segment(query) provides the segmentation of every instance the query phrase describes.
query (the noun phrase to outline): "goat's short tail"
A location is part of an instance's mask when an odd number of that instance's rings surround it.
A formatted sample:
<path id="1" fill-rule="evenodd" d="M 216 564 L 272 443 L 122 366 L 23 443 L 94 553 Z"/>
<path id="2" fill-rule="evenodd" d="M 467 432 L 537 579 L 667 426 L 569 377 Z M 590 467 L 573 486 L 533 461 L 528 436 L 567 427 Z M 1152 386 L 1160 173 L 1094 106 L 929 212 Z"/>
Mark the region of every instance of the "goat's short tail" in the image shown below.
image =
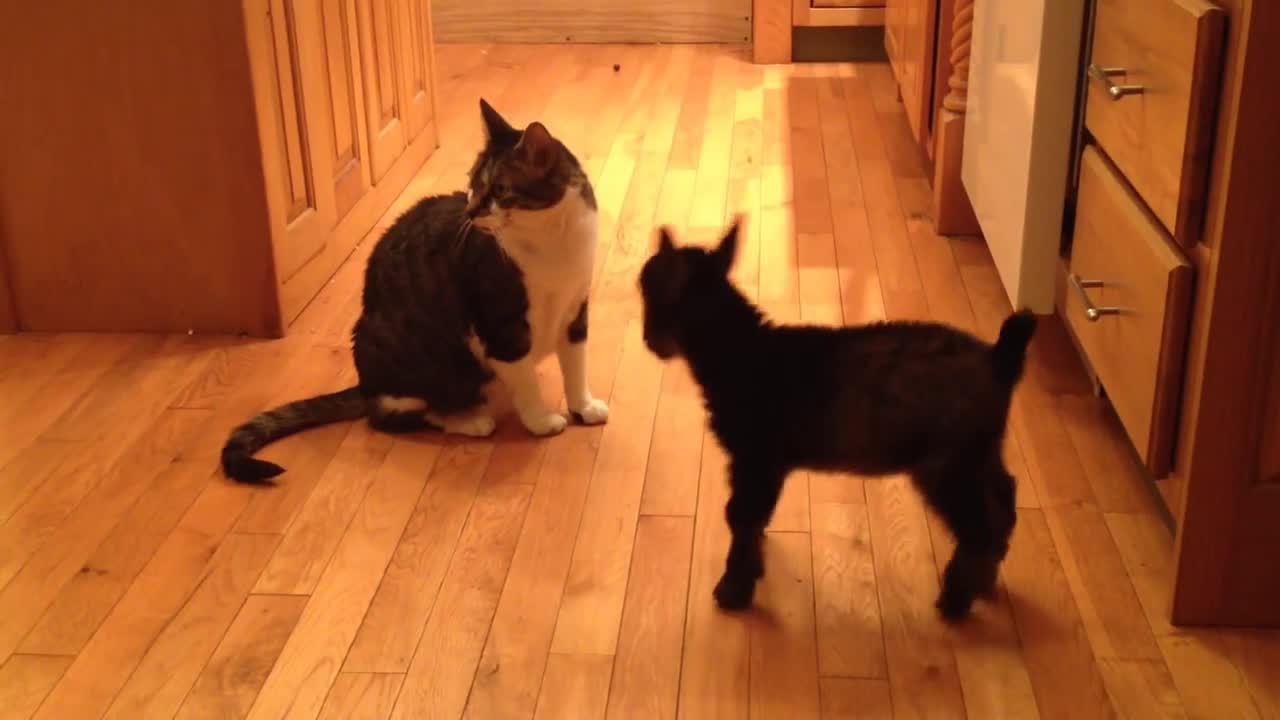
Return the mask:
<path id="1" fill-rule="evenodd" d="M 221 460 L 224 473 L 229 477 L 243 483 L 260 484 L 284 472 L 284 468 L 274 463 L 253 458 L 254 453 L 274 441 L 303 430 L 322 425 L 361 418 L 367 414 L 367 401 L 358 387 L 352 387 L 338 392 L 293 402 L 259 414 L 233 430 L 221 452 Z"/>
<path id="2" fill-rule="evenodd" d="M 1026 349 L 1035 331 L 1037 323 L 1036 317 L 1028 311 L 1020 311 L 1009 316 L 1003 323 L 991 352 L 993 370 L 998 381 L 1009 386 L 1016 384 L 1021 377 L 1024 368 Z"/>

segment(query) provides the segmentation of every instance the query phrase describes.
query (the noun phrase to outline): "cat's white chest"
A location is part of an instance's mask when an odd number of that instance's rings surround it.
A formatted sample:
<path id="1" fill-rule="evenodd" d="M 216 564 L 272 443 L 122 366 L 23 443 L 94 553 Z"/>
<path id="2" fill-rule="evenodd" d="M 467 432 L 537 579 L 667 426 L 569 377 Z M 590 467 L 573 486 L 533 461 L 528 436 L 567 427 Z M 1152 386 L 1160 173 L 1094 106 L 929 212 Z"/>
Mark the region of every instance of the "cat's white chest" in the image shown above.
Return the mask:
<path id="1" fill-rule="evenodd" d="M 597 241 L 597 215 L 592 209 L 582 206 L 565 209 L 572 211 L 557 227 L 531 228 L 505 227 L 501 239 L 504 248 L 521 269 L 529 304 L 528 319 L 531 336 L 531 354 L 536 361 L 554 352 L 567 333 L 589 291 Z"/>

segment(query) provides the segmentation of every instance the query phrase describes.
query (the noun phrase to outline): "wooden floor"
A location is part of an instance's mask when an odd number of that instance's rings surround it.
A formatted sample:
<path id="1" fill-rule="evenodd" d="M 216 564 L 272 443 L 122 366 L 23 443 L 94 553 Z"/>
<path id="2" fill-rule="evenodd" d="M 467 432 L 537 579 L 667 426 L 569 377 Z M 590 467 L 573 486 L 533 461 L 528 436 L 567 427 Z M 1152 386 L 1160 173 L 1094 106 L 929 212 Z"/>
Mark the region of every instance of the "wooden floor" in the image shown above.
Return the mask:
<path id="1" fill-rule="evenodd" d="M 736 278 L 777 318 L 827 323 L 934 317 L 991 338 L 1009 308 L 984 244 L 931 233 L 927 182 L 885 65 L 753 67 L 738 50 L 684 47 L 439 47 L 441 147 L 395 209 L 428 192 L 459 189 L 480 137 L 477 98 L 482 94 L 518 123 L 540 118 L 583 159 L 596 186 L 603 222 L 589 346 L 593 389 L 613 403 L 610 424 L 531 441 L 510 417 L 492 442 L 382 436 L 360 423 L 322 428 L 281 442 L 261 454 L 290 469 L 276 489 L 230 485 L 216 470 L 216 453 L 230 427 L 268 405 L 342 387 L 354 379 L 345 338 L 357 311 L 367 239 L 280 342 L 194 337 L 21 336 L 0 338 L 0 714 L 5 718 L 594 718 L 1171 717 L 1280 718 L 1280 636 L 1262 632 L 1176 630 L 1165 621 L 1172 538 L 1113 418 L 1093 396 L 1059 323 L 1042 324 L 1015 405 L 1007 454 L 1019 484 L 1019 522 L 998 598 L 957 629 L 940 624 L 932 605 L 951 540 L 903 481 L 800 473 L 790 479 L 767 541 L 768 570 L 751 613 L 723 615 L 710 598 L 726 549 L 724 455 L 705 430 L 698 394 L 682 364 L 661 365 L 641 343 L 635 277 L 661 222 L 708 242 L 733 212 L 750 218 Z"/>

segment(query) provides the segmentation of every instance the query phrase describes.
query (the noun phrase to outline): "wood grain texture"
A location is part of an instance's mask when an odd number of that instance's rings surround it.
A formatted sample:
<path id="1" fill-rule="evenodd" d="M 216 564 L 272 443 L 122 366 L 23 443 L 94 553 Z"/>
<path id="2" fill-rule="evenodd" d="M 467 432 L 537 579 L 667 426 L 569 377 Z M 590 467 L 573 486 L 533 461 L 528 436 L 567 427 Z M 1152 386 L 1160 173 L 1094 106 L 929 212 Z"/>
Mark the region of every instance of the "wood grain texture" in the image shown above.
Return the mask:
<path id="1" fill-rule="evenodd" d="M 367 423 L 358 423 L 352 427 L 285 533 L 282 542 L 258 580 L 253 592 L 260 594 L 311 594 L 327 564 L 375 477 L 376 470 L 391 449 L 392 440 L 388 435 L 372 430 Z"/>
<path id="2" fill-rule="evenodd" d="M 349 673 L 343 672 L 336 678 L 319 716 L 323 720 L 386 720 L 390 715 L 405 676 L 398 674 L 381 674 Z"/>
<path id="3" fill-rule="evenodd" d="M 723 519 L 724 507 L 728 499 L 726 475 L 727 463 L 724 452 L 708 430 L 704 436 L 689 586 L 689 600 L 684 633 L 684 652 L 681 670 L 678 718 L 691 720 L 704 717 L 747 718 L 749 714 L 750 627 L 746 617 L 721 612 L 715 607 L 712 591 L 724 568 L 724 559 L 729 545 L 729 531 Z"/>
<path id="4" fill-rule="evenodd" d="M 935 54 L 946 51 L 947 43 L 939 43 L 935 31 L 938 18 L 938 3 L 921 0 L 885 0 L 885 47 L 911 131 L 914 139 L 922 149 L 928 148 L 933 135 L 935 67 Z"/>
<path id="5" fill-rule="evenodd" d="M 1134 84 L 1146 87 L 1141 95 L 1111 99 L 1101 81 L 1088 76 L 1085 124 L 1174 239 L 1184 246 L 1194 245 L 1201 237 L 1214 114 L 1217 106 L 1226 15 L 1219 6 L 1200 0 L 1171 3 L 1154 2 L 1128 3 L 1103 0 L 1095 11 L 1092 52 L 1089 62 L 1100 68 L 1117 68 L 1123 72 L 1110 80 L 1116 84 Z"/>
<path id="6" fill-rule="evenodd" d="M 530 487 L 517 485 L 498 488 L 478 499 L 464 529 L 452 562 L 407 674 L 393 713 L 394 718 L 462 717 L 485 640 L 518 537 L 518 530 L 529 503 Z"/>
<path id="7" fill-rule="evenodd" d="M 0 718 L 30 718 L 75 658 L 71 656 L 29 655 L 11 655 L 0 668 Z"/>
<path id="8" fill-rule="evenodd" d="M 1280 624 L 1276 603 L 1278 570 L 1275 556 L 1262 552 L 1273 545 L 1278 526 L 1273 522 L 1279 498 L 1273 483 L 1260 482 L 1256 468 L 1260 426 L 1265 411 L 1263 390 L 1275 375 L 1273 327 L 1260 320 L 1279 306 L 1280 261 L 1269 238 L 1280 211 L 1256 192 L 1280 140 L 1275 124 L 1266 119 L 1276 114 L 1276 97 L 1266 79 L 1280 67 L 1280 51 L 1270 39 L 1280 22 L 1276 6 L 1232 1 L 1219 3 L 1231 13 L 1224 71 L 1205 234 L 1190 338 L 1179 446 L 1178 472 L 1186 478 L 1178 525 L 1176 586 L 1172 614 L 1177 623 Z"/>
<path id="9" fill-rule="evenodd" d="M 70 3 L 46 3 L 37 8 L 5 8 L 2 25 L 38 29 L 5 37 L 6 64 L 43 47 L 66 47 L 55 61 L 5 79 L 25 111 L 4 117 L 6 168 L 1 201 L 6 219 L 4 297 L 0 328 L 15 324 L 34 330 L 188 331 L 279 336 L 364 236 L 437 144 L 430 11 L 428 0 L 399 0 L 391 20 L 378 26 L 384 46 L 398 51 L 382 59 L 382 76 L 371 70 L 375 58 L 357 53 L 361 40 L 355 2 L 300 5 L 251 0 L 242 4 L 196 8 L 149 1 L 120 12 L 79 11 Z M 365 147 L 382 148 L 382 126 L 368 121 L 360 98 L 393 76 L 392 101 L 405 111 L 396 152 L 365 153 Z M 57 213 L 52 187 L 79 187 L 84 214 Z M 86 103 L 100 108 L 86 124 L 71 120 Z M 372 176 L 370 159 L 383 161 Z M 174 91 L 197 86 L 202 92 Z"/>
<path id="10" fill-rule="evenodd" d="M 693 519 L 681 517 L 642 517 L 637 527 L 635 549 L 609 694 L 608 716 L 614 718 L 643 717 L 674 718 L 676 714 L 683 638 L 682 631 L 686 610 L 693 529 Z"/>
<path id="11" fill-rule="evenodd" d="M 891 693 L 887 680 L 839 678 L 823 678 L 820 682 L 822 707 L 820 716 L 825 720 L 889 720 L 893 717 Z"/>
<path id="12" fill-rule="evenodd" d="M 792 0 L 753 0 L 751 6 L 752 14 L 752 57 L 754 62 L 760 64 L 781 64 L 790 63 L 792 58 Z"/>
<path id="13" fill-rule="evenodd" d="M 344 671 L 351 673 L 403 673 L 408 669 L 422 631 L 430 616 L 468 516 L 473 507 L 477 488 L 492 458 L 492 446 L 488 444 L 457 443 L 445 449 L 434 465 L 428 482 L 410 518 L 344 663 Z"/>
<path id="14" fill-rule="evenodd" d="M 279 545 L 279 538 L 272 536 L 233 536 L 222 546 L 235 552 L 224 564 L 214 566 L 164 629 L 156 638 L 112 703 L 105 717 L 123 719 L 147 716 L 154 717 L 172 716 L 178 709 L 243 604 L 254 582 L 263 570 L 266 560 Z"/>
<path id="15" fill-rule="evenodd" d="M 303 596 L 250 596 L 243 605 L 187 695 L 176 717 L 188 720 L 234 717 L 241 718 L 246 716 L 285 644 L 301 616 L 308 599 Z"/>
<path id="16" fill-rule="evenodd" d="M 823 677 L 888 678 L 876 585 L 875 569 L 866 504 L 815 503 L 811 506 L 812 527 L 813 577 L 816 605 L 819 671 Z"/>
<path id="17" fill-rule="evenodd" d="M 754 613 L 750 620 L 750 718 L 817 718 L 819 714 L 818 667 L 813 599 L 813 571 L 808 534 L 793 532 L 773 532 L 767 534 L 768 571 L 757 587 Z"/>
<path id="18" fill-rule="evenodd" d="M 669 0 L 640 4 L 610 0 L 585 5 L 567 0 L 541 0 L 516 6 L 496 0 L 465 2 L 458 0 L 434 0 L 433 9 L 438 42 L 446 43 L 503 42 L 509 43 L 554 42 L 609 43 L 747 43 L 751 33 L 751 0 L 692 0 L 688 2 Z"/>
<path id="19" fill-rule="evenodd" d="M 225 519 L 215 518 L 220 503 L 211 502 L 192 512 L 165 548 L 160 549 L 143 576 L 136 582 L 79 655 L 34 717 L 57 718 L 83 714 L 101 715 L 132 677 L 154 642 L 196 590 L 207 582 L 210 589 L 200 601 L 201 605 L 219 602 L 216 594 L 245 593 L 279 539 L 269 536 L 235 536 L 222 541 L 227 528 Z M 139 683 L 163 683 L 167 678 L 162 670 L 155 678 L 147 681 L 145 672 Z M 174 660 L 172 646 L 157 657 L 160 663 Z M 188 688 L 175 688 L 180 698 Z M 185 668 L 195 674 L 199 666 Z"/>
<path id="20" fill-rule="evenodd" d="M 435 444 L 421 440 L 405 440 L 395 443 L 345 533 L 303 613 L 247 717 L 251 718 L 284 715 L 309 717 L 318 713 L 363 617 L 425 483 L 423 471 L 437 455 Z"/>
<path id="21" fill-rule="evenodd" d="M 18 59 L 47 47 L 65 48 L 55 60 L 26 73 L 6 73 L 6 86 L 22 110 L 4 117 L 4 209 L 9 277 L 20 325 L 33 330 L 71 329 L 179 331 L 190 329 L 277 335 L 282 327 L 272 277 L 273 260 L 254 112 L 244 22 L 239 5 L 183 6 L 150 1 L 121 12 L 58 3 L 5 7 L 0 26 L 32 29 L 4 35 L 5 66 L 18 68 Z M 58 212 L 56 187 L 79 187 L 82 213 Z M 100 108 L 92 117 L 76 120 L 85 105 Z M 201 87 L 203 92 L 175 92 L 182 87 Z M 162 202 L 152 191 L 165 188 Z"/>
<path id="22" fill-rule="evenodd" d="M 534 720 L 554 720 L 558 718 L 604 718 L 610 690 L 610 678 L 613 660 L 611 655 L 573 653 L 569 654 L 552 652 L 549 657 L 535 713 Z"/>
<path id="23" fill-rule="evenodd" d="M 1192 267 L 1169 243 L 1161 230 L 1149 218 L 1137 197 L 1128 189 L 1119 173 L 1092 145 L 1082 155 L 1079 197 L 1070 268 L 1082 281 L 1101 281 L 1103 287 L 1086 289 L 1088 300 L 1098 307 L 1121 308 L 1121 313 L 1088 321 L 1081 293 L 1067 292 L 1063 314 L 1087 354 L 1121 420 L 1153 476 L 1159 478 L 1168 473 L 1172 460 L 1178 393 L 1187 329 Z"/>
<path id="24" fill-rule="evenodd" d="M 867 487 L 868 505 L 889 676 L 896 717 L 962 717 L 964 705 L 954 653 L 948 639 L 939 625 L 933 605 L 939 586 L 922 502 L 904 477 L 873 481 Z"/>

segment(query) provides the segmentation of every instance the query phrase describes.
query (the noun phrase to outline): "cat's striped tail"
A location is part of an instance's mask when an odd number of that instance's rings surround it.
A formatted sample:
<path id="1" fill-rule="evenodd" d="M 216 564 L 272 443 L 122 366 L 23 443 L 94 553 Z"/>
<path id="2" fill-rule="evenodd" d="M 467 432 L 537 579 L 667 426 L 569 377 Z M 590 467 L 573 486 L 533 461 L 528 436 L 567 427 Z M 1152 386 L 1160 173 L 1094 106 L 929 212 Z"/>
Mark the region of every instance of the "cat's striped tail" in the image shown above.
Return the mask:
<path id="1" fill-rule="evenodd" d="M 293 402 L 259 414 L 232 431 L 221 452 L 222 469 L 228 477 L 243 483 L 261 484 L 284 472 L 284 468 L 274 463 L 253 458 L 254 453 L 276 440 L 306 429 L 336 422 L 353 420 L 366 416 L 368 407 L 366 399 L 358 387 L 352 387 L 341 391 Z"/>

